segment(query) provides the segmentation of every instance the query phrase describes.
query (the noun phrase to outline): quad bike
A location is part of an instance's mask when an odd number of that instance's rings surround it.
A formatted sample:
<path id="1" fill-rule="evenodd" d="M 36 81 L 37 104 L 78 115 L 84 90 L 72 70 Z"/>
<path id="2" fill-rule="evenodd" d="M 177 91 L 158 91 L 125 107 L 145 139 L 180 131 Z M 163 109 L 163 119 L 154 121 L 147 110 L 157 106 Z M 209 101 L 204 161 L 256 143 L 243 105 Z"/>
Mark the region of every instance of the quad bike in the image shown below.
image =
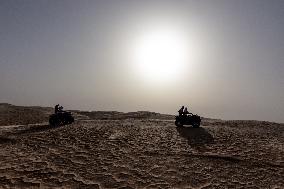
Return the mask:
<path id="1" fill-rule="evenodd" d="M 191 125 L 195 128 L 198 128 L 200 125 L 201 120 L 200 116 L 196 115 L 194 115 L 191 113 L 188 115 L 182 115 L 176 116 L 175 121 L 175 125 L 179 127 L 182 127 L 184 125 Z"/>
<path id="2" fill-rule="evenodd" d="M 58 112 L 54 114 L 50 115 L 49 120 L 49 124 L 52 126 L 57 126 L 70 124 L 74 122 L 74 118 L 71 113 L 72 112 L 63 111 L 59 111 L 61 112 Z"/>

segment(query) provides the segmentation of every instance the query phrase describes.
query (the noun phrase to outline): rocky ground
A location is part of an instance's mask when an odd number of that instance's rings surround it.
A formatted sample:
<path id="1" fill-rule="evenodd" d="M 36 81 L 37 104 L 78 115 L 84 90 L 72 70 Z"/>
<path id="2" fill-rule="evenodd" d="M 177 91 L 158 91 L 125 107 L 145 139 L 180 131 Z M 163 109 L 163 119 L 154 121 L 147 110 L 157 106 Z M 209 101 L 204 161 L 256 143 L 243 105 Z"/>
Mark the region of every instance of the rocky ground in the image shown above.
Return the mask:
<path id="1" fill-rule="evenodd" d="M 201 128 L 183 127 L 179 128 L 175 127 L 173 120 L 143 118 L 139 119 L 101 120 L 91 120 L 85 115 L 77 117 L 77 121 L 71 125 L 52 128 L 46 124 L 0 126 L 0 188 L 112 188 L 227 188 L 284 188 L 284 124 L 255 121 L 237 121 L 203 120 Z"/>

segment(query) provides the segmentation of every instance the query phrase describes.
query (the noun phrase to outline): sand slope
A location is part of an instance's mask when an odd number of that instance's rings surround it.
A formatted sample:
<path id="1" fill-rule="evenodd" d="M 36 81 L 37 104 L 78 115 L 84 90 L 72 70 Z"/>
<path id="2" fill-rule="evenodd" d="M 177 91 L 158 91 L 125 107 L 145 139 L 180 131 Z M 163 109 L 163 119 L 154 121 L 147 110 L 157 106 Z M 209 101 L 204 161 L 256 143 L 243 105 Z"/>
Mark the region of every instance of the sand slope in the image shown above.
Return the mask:
<path id="1" fill-rule="evenodd" d="M 46 107 L 32 106 L 28 107 L 22 106 L 17 106 L 6 103 L 0 103 L 0 126 L 7 125 L 13 125 L 30 124 L 46 122 L 48 122 L 48 118 L 50 114 L 54 111 L 52 108 Z"/>
<path id="2" fill-rule="evenodd" d="M 186 128 L 175 128 L 173 120 L 123 119 L 125 120 L 82 120 L 70 125 L 57 128 L 51 128 L 46 125 L 30 125 L 18 127 L 0 127 L 0 188 L 118 188 L 284 188 L 283 178 L 284 172 L 284 153 L 283 142 L 284 125 L 275 123 L 251 121 L 226 121 L 214 120 L 203 122 L 202 128 L 196 129 L 190 127 Z"/>

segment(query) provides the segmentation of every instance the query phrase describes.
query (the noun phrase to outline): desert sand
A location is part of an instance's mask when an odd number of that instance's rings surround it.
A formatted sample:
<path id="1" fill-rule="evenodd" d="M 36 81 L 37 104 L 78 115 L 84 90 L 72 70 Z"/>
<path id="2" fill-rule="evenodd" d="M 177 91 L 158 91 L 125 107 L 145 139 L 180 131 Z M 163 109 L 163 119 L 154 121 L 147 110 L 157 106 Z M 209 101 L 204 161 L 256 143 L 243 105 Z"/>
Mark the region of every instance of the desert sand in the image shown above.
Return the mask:
<path id="1" fill-rule="evenodd" d="M 125 114 L 117 112 L 86 112 L 74 111 L 76 122 L 70 125 L 52 128 L 47 124 L 48 118 L 47 114 L 53 111 L 48 108 L 28 108 L 15 110 L 14 106 L 2 104 L 0 120 L 0 188 L 130 188 L 192 188 L 196 189 L 215 188 L 284 188 L 284 124 L 260 121 L 228 121 L 208 119 L 203 119 L 200 128 L 185 127 L 177 128 L 174 124 L 173 116 L 147 112 L 134 112 Z M 7 106 L 12 113 L 7 113 Z M 41 118 L 30 118 L 37 115 Z"/>

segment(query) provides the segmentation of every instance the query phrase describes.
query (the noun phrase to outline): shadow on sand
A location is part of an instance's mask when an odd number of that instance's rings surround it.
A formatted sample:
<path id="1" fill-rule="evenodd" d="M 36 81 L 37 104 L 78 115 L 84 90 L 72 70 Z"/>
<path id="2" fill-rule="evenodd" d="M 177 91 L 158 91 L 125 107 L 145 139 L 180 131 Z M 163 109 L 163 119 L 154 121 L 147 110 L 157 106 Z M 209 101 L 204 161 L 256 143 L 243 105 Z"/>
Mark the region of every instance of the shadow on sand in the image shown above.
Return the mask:
<path id="1" fill-rule="evenodd" d="M 12 144 L 16 143 L 16 140 L 11 138 L 4 137 L 0 136 L 0 144 L 11 143 Z"/>
<path id="2" fill-rule="evenodd" d="M 24 128 L 17 129 L 6 132 L 1 135 L 0 136 L 0 144 L 15 144 L 17 141 L 17 136 L 33 133 L 46 131 L 55 129 L 60 127 L 55 127 L 48 125 L 34 125 L 32 126 L 27 126 Z"/>
<path id="3" fill-rule="evenodd" d="M 48 125 L 37 125 L 35 126 L 30 126 L 29 128 L 22 130 L 18 131 L 17 134 L 24 134 L 29 133 L 40 132 L 48 130 L 50 130 L 58 128 L 59 127 L 55 127 Z"/>
<path id="4" fill-rule="evenodd" d="M 205 146 L 207 144 L 211 144 L 215 141 L 214 140 L 213 136 L 209 133 L 203 128 L 201 127 L 197 128 L 189 127 L 178 127 L 176 128 L 181 137 L 182 137 L 188 140 L 188 144 L 193 148 L 194 148 L 198 150 L 202 150 Z"/>

